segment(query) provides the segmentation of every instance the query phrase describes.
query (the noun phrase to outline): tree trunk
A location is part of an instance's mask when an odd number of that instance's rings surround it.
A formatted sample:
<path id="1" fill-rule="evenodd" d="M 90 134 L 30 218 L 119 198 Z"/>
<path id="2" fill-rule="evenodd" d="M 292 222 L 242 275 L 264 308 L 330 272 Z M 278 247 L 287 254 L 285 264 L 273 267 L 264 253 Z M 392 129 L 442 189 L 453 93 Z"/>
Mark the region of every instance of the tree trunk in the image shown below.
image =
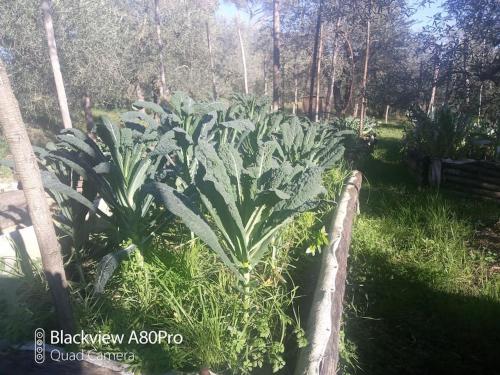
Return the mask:
<path id="1" fill-rule="evenodd" d="M 313 117 L 313 99 L 315 87 L 315 81 L 317 69 L 318 61 L 319 50 L 321 29 L 322 27 L 322 14 L 323 2 L 324 1 L 320 0 L 319 4 L 317 20 L 315 38 L 312 60 L 311 69 L 311 74 L 309 96 L 309 103 L 308 114 L 311 121 Z"/>
<path id="2" fill-rule="evenodd" d="M 437 83 L 439 75 L 439 63 L 437 63 L 435 67 L 433 79 L 433 83 L 430 100 L 428 106 L 427 111 L 427 115 L 431 115 L 434 111 L 435 96 L 436 94 Z"/>
<path id="3" fill-rule="evenodd" d="M 453 73 L 454 63 L 453 59 L 449 59 L 446 69 L 446 83 L 444 97 L 443 102 L 445 106 L 448 106 L 451 93 L 454 87 L 453 77 Z"/>
<path id="4" fill-rule="evenodd" d="M 217 100 L 218 96 L 217 92 L 216 79 L 216 75 L 214 67 L 212 50 L 210 33 L 209 24 L 207 20 L 206 22 L 207 43 L 208 45 L 209 59 L 212 76 L 212 84 L 213 96 L 214 100 Z"/>
<path id="5" fill-rule="evenodd" d="M 481 118 L 482 112 L 482 105 L 483 87 L 483 83 L 481 83 L 479 91 L 478 114 L 478 120 L 482 119 Z"/>
<path id="6" fill-rule="evenodd" d="M 71 333 L 74 329 L 72 310 L 67 289 L 68 285 L 65 274 L 60 245 L 56 235 L 36 158 L 23 122 L 17 101 L 12 90 L 5 67 L 0 60 L 0 125 L 5 136 L 14 160 L 16 172 L 22 185 L 31 219 L 37 239 L 41 255 L 43 268 L 53 299 L 60 326 L 67 333 Z"/>
<path id="7" fill-rule="evenodd" d="M 484 84 L 481 78 L 480 84 L 478 102 L 478 121 L 482 120 L 481 119 L 482 111 L 483 91 L 483 88 Z M 484 38 L 481 47 L 482 45 L 480 56 L 480 63 L 479 70 L 480 76 L 483 71 L 483 67 L 485 58 L 485 44 L 486 42 Z"/>
<path id="8" fill-rule="evenodd" d="M 421 59 L 419 67 L 419 73 L 417 86 L 418 98 L 418 105 L 420 109 L 425 110 L 425 102 L 422 96 L 423 86 L 423 62 Z"/>
<path id="9" fill-rule="evenodd" d="M 390 106 L 388 105 L 386 105 L 385 118 L 385 122 L 387 125 L 388 121 L 388 118 Z"/>
<path id="10" fill-rule="evenodd" d="M 238 34 L 241 53 L 243 69 L 244 83 L 245 94 L 249 94 L 248 83 L 247 69 L 245 51 L 240 26 L 239 19 L 239 15 L 237 18 L 237 30 Z"/>
<path id="11" fill-rule="evenodd" d="M 321 100 L 320 99 L 320 87 L 321 79 L 320 81 L 321 71 L 321 62 L 323 50 L 323 24 L 321 24 L 320 29 L 319 46 L 317 66 L 316 77 L 316 92 L 315 115 L 315 122 L 319 121 L 319 112 L 321 108 L 320 107 Z"/>
<path id="12" fill-rule="evenodd" d="M 349 59 L 351 68 L 349 84 L 346 88 L 344 106 L 342 109 L 341 114 L 345 114 L 351 103 L 353 95 L 354 86 L 355 66 L 354 56 L 353 52 L 352 45 L 348 36 L 344 32 L 342 35 L 349 54 Z M 357 108 L 356 111 L 357 114 Z"/>
<path id="13" fill-rule="evenodd" d="M 273 110 L 276 111 L 279 109 L 280 97 L 281 71 L 280 58 L 280 0 L 273 0 Z"/>
<path id="14" fill-rule="evenodd" d="M 338 31 L 340 24 L 340 19 L 338 19 L 337 22 L 334 37 L 333 49 L 332 60 L 332 71 L 328 88 L 327 93 L 325 105 L 325 111 L 329 119 L 329 115 L 330 117 L 331 108 L 335 108 L 335 96 L 334 91 L 336 71 L 336 63 L 338 52 Z"/>
<path id="15" fill-rule="evenodd" d="M 356 117 L 354 118 L 358 117 L 358 101 L 356 100 L 353 111 L 353 117 Z"/>
<path id="16" fill-rule="evenodd" d="M 294 95 L 293 112 L 294 116 L 297 112 L 298 108 L 298 84 L 297 67 L 298 66 L 294 65 Z"/>
<path id="17" fill-rule="evenodd" d="M 166 85 L 166 77 L 164 59 L 163 51 L 164 49 L 163 42 L 161 36 L 161 24 L 160 19 L 159 0 L 154 0 L 154 11 L 156 28 L 157 40 L 159 50 L 160 72 L 160 101 L 165 100 L 169 97 L 169 93 L 168 89 Z"/>
<path id="18" fill-rule="evenodd" d="M 361 109 L 360 117 L 359 134 L 361 136 L 364 126 L 365 118 L 367 103 L 367 95 L 366 91 L 368 75 L 369 56 L 370 50 L 370 43 L 371 21 L 371 9 L 372 5 L 370 0 L 369 7 L 368 17 L 367 22 L 366 49 L 364 66 L 362 86 Z"/>
<path id="19" fill-rule="evenodd" d="M 67 98 L 64 86 L 64 84 L 59 62 L 55 37 L 51 12 L 51 4 L 50 0 L 42 0 L 41 7 L 44 18 L 44 25 L 46 33 L 50 60 L 54 77 L 57 95 L 64 128 L 72 128 L 72 123 L 68 106 Z"/>
<path id="20" fill-rule="evenodd" d="M 94 127 L 94 124 L 92 112 L 91 108 L 92 106 L 91 100 L 89 96 L 85 95 L 83 98 L 83 107 L 85 118 L 87 129 L 87 133 L 91 134 Z"/>
<path id="21" fill-rule="evenodd" d="M 285 63 L 282 63 L 281 66 L 281 70 L 280 74 L 281 80 L 281 91 L 280 95 L 279 106 L 280 108 L 284 108 L 285 106 L 285 101 L 286 85 L 287 79 L 286 81 L 285 70 Z"/>
<path id="22" fill-rule="evenodd" d="M 266 61 L 264 58 L 263 67 L 264 87 L 264 95 L 267 96 L 268 94 L 268 83 L 267 72 L 266 65 Z"/>
<path id="23" fill-rule="evenodd" d="M 140 83 L 138 79 L 137 82 L 135 86 L 135 94 L 138 101 L 145 101 L 144 92 Z M 153 83 L 153 101 L 156 102 L 157 102 L 156 91 L 154 87 L 154 83 L 156 80 L 155 78 L 152 83 Z M 145 109 L 143 108 L 142 108 L 138 111 L 145 113 Z"/>

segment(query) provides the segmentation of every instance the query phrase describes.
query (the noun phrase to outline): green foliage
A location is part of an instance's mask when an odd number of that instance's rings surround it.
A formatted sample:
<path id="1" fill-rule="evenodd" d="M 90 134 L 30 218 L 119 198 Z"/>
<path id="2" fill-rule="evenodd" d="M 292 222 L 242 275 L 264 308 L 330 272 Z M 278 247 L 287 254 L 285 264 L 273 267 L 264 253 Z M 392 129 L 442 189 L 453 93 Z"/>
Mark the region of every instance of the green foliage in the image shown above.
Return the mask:
<path id="1" fill-rule="evenodd" d="M 444 372 L 459 373 L 464 371 L 478 374 L 495 372 L 497 367 L 495 345 L 498 335 L 497 317 L 500 312 L 500 276 L 492 270 L 499 260 L 487 258 L 487 252 L 475 242 L 479 225 L 492 225 L 498 220 L 498 205 L 427 190 L 418 191 L 409 172 L 401 161 L 400 152 L 402 130 L 396 126 L 386 126 L 381 129 L 378 149 L 364 167 L 368 184 L 361 192 L 361 212 L 354 229 L 349 262 L 349 284 L 346 290 L 346 305 L 344 319 L 345 342 L 341 365 L 345 373 L 396 374 L 402 373 L 420 374 L 423 367 L 434 373 Z"/>
<path id="2" fill-rule="evenodd" d="M 47 149 L 37 149 L 38 155 L 45 170 L 42 174 L 44 185 L 59 205 L 61 215 L 59 220 L 64 231 L 72 237 L 77 253 L 90 233 L 98 231 L 91 225 L 86 213 L 97 214 L 99 219 L 104 225 L 104 230 L 111 249 L 118 251 L 103 258 L 98 270 L 96 290 L 101 291 L 117 264 L 116 259 L 123 259 L 124 249 L 118 250 L 121 245 L 132 243 L 140 248 L 153 239 L 153 234 L 171 218 L 166 211 L 154 205 L 152 196 L 143 189 L 147 181 L 159 180 L 164 181 L 170 178 L 169 173 L 170 169 L 166 165 L 173 152 L 189 145 L 189 136 L 180 128 L 171 129 L 165 128 L 160 129 L 156 121 L 148 115 L 138 111 L 123 114 L 124 127 L 117 126 L 105 117 L 95 125 L 98 138 L 91 137 L 76 129 L 64 130 L 57 136 L 58 144 L 47 144 Z M 97 199 L 102 199 L 106 207 L 102 209 L 93 202 Z M 77 187 L 81 179 L 81 193 L 77 192 Z"/>
<path id="3" fill-rule="evenodd" d="M 216 259 L 214 255 L 198 241 L 192 241 L 179 245 L 179 234 L 187 235 L 182 228 L 176 225 L 174 243 L 160 241 L 142 257 L 138 251 L 129 260 L 125 261 L 113 280 L 108 292 L 101 296 L 97 304 L 84 304 L 84 308 L 80 310 L 80 321 L 83 326 L 91 326 L 103 332 L 129 332 L 133 330 L 148 330 L 160 327 L 170 333 L 183 335 L 182 345 L 167 344 L 151 346 L 135 345 L 122 345 L 119 350 L 136 352 L 136 362 L 131 365 L 142 371 L 159 372 L 169 368 L 191 371 L 207 366 L 217 373 L 238 374 L 247 374 L 257 367 L 268 366 L 276 371 L 284 365 L 283 355 L 285 339 L 291 330 L 295 331 L 298 339 L 302 338 L 303 332 L 298 323 L 288 315 L 296 292 L 288 288 L 282 276 L 268 262 L 260 275 L 263 282 L 248 295 L 249 311 L 242 309 L 240 294 L 234 291 L 234 275 Z M 282 253 L 276 261 L 285 269 L 289 260 L 286 253 Z M 112 350 L 105 347 L 93 347 L 94 350 Z"/>
<path id="4" fill-rule="evenodd" d="M 294 164 L 308 162 L 326 169 L 332 168 L 344 154 L 343 136 L 352 133 L 349 131 L 336 132 L 334 128 L 328 124 L 322 123 L 314 123 L 304 119 L 300 119 L 296 117 L 292 117 L 288 119 L 281 121 L 275 135 L 279 145 L 278 151 L 282 160 L 287 160 Z"/>
<path id="5" fill-rule="evenodd" d="M 333 122 L 333 126 L 341 130 L 350 130 L 357 133 L 359 132 L 360 120 L 358 117 L 349 116 L 344 118 L 336 118 Z M 362 136 L 367 136 L 376 135 L 379 124 L 377 120 L 373 117 L 367 116 L 366 115 L 364 125 L 363 132 Z"/>
<path id="6" fill-rule="evenodd" d="M 284 121 L 282 114 L 270 114 L 268 104 L 261 104 L 253 96 L 237 97 L 237 103 L 227 111 L 237 120 L 218 123 L 214 122 L 215 116 L 211 115 L 211 121 L 204 125 L 203 133 L 210 135 L 218 131 L 219 137 L 205 136 L 201 132 L 193 148 L 194 156 L 197 162 L 193 178 L 203 209 L 201 214 L 188 197 L 161 183 L 152 184 L 149 191 L 154 193 L 166 208 L 181 218 L 186 225 L 216 252 L 224 263 L 236 273 L 245 287 L 249 286 L 251 274 L 268 251 L 270 243 L 282 227 L 298 213 L 314 209 L 319 201 L 317 196 L 325 192 L 321 184 L 323 172 L 341 158 L 344 149 L 340 144 L 342 136 L 319 124 L 301 123 L 296 116 Z"/>
<path id="7" fill-rule="evenodd" d="M 107 301 L 106 312 L 112 316 L 103 323 L 102 329 L 141 329 L 161 325 L 183 334 L 188 342 L 188 350 L 163 347 L 168 365 L 176 368 L 197 365 L 225 369 L 235 374 L 250 373 L 252 369 L 268 365 L 274 373 L 284 366 L 284 341 L 292 328 L 300 346 L 305 344 L 304 334 L 297 321 L 289 316 L 296 288 L 284 284 L 288 265 L 287 247 L 280 246 L 285 227 L 301 213 L 307 213 L 327 204 L 322 198 L 335 199 L 323 188 L 323 178 L 342 157 L 344 150 L 342 143 L 345 132 L 280 113 L 271 113 L 267 101 L 250 96 L 237 97 L 229 104 L 196 102 L 185 94 L 175 93 L 166 107 L 147 102 L 134 102 L 134 111 L 121 114 L 122 124 L 118 125 L 105 118 L 96 123 L 95 135 L 88 135 L 76 129 L 64 130 L 57 137 L 57 142 L 37 151 L 43 170 L 45 186 L 59 203 L 62 215 L 75 231 L 77 224 L 86 227 L 90 217 L 96 216 L 108 225 L 103 230 L 110 251 L 90 273 L 97 276 L 94 290 L 102 295 L 93 301 Z M 308 236 L 307 243 L 317 249 L 327 242 L 325 229 L 319 228 L 316 236 Z M 99 315 L 91 302 L 86 313 L 91 320 Z M 190 231 L 191 241 L 178 249 L 163 251 L 184 242 Z M 95 198 L 101 198 L 108 209 L 96 207 Z M 171 229 L 176 231 L 172 244 Z M 82 292 L 82 301 L 86 301 L 86 292 Z M 118 274 L 110 278 L 121 264 Z"/>
<path id="8" fill-rule="evenodd" d="M 471 126 L 470 120 L 465 116 L 454 112 L 448 108 L 440 108 L 432 118 L 419 108 L 414 108 L 410 113 L 410 122 L 405 130 L 405 147 L 409 150 L 415 150 L 431 157 L 444 157 L 459 158 L 464 156 L 466 151 L 466 139 Z"/>
<path id="9" fill-rule="evenodd" d="M 30 262 L 28 262 L 17 269 L 8 269 L 4 270 L 9 276 L 4 275 L 0 276 L 0 304 L 2 307 L 0 310 L 0 337 L 11 342 L 21 342 L 28 339 L 33 336 L 34 330 L 39 327 L 55 328 L 57 323 L 55 319 L 50 293 L 48 286 L 40 268 Z M 16 248 L 17 251 L 18 263 L 23 261 L 19 255 L 19 249 Z"/>
<path id="10" fill-rule="evenodd" d="M 409 114 L 410 121 L 406 124 L 404 143 L 407 151 L 417 151 L 427 156 L 434 157 L 447 157 L 457 159 L 467 157 L 483 159 L 493 159 L 495 155 L 495 149 L 499 141 L 499 131 L 497 125 L 486 120 L 476 120 L 446 107 L 442 107 L 433 116 L 429 116 L 419 108 L 414 108 Z"/>

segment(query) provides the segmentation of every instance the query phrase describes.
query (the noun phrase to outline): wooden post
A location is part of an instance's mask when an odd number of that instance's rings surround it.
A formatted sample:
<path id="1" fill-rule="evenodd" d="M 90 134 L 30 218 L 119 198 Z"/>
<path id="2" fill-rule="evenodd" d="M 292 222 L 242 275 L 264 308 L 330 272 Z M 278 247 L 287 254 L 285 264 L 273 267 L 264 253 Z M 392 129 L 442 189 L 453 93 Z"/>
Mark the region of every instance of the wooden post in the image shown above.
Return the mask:
<path id="1" fill-rule="evenodd" d="M 332 375 L 336 373 L 339 355 L 339 338 L 347 271 L 347 264 L 348 252 L 350 244 L 353 221 L 357 213 L 359 192 L 361 188 L 362 176 L 361 172 L 354 171 L 343 192 L 329 231 L 329 237 L 330 241 L 328 247 L 323 251 L 321 267 L 308 322 L 306 334 L 309 345 L 301 350 L 294 375 Z"/>
<path id="2" fill-rule="evenodd" d="M 74 331 L 74 324 L 71 306 L 67 289 L 68 285 L 65 274 L 61 252 L 61 248 L 56 235 L 37 162 L 15 97 L 10 84 L 4 64 L 0 61 L 0 125 L 5 136 L 14 160 L 16 172 L 22 185 L 31 219 L 37 239 L 41 255 L 43 269 L 51 292 L 60 326 L 65 332 L 70 333 Z"/>

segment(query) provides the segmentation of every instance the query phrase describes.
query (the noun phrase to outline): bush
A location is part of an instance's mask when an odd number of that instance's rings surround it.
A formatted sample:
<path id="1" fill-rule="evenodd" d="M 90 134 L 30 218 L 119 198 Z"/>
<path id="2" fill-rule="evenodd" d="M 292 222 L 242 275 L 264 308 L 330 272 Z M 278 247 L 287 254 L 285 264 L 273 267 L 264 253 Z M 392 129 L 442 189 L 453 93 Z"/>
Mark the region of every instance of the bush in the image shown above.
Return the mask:
<path id="1" fill-rule="evenodd" d="M 419 108 L 414 108 L 408 113 L 409 120 L 406 124 L 404 142 L 406 151 L 415 151 L 428 157 L 447 158 L 457 159 L 466 157 L 493 158 L 495 153 L 495 146 L 498 142 L 498 130 L 495 125 L 484 121 L 476 121 L 447 107 L 442 107 L 433 116 L 429 116 Z"/>

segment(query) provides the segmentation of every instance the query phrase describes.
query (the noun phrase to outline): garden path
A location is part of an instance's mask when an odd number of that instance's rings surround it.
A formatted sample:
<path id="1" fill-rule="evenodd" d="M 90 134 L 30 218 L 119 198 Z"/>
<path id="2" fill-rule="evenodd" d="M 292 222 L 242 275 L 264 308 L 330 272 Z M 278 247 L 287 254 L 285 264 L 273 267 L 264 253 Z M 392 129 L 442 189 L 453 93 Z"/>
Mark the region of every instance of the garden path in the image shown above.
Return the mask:
<path id="1" fill-rule="evenodd" d="M 403 127 L 396 125 L 385 125 L 379 130 L 379 141 L 373 154 L 362 163 L 362 170 L 366 177 L 361 196 L 361 214 L 357 221 L 352 243 L 345 312 L 343 374 L 397 375 L 406 374 L 477 374 L 486 375 L 500 374 L 500 267 L 500 255 L 495 248 L 478 241 L 485 228 L 499 230 L 500 206 L 489 202 L 477 202 L 429 189 L 418 189 L 401 158 Z"/>

